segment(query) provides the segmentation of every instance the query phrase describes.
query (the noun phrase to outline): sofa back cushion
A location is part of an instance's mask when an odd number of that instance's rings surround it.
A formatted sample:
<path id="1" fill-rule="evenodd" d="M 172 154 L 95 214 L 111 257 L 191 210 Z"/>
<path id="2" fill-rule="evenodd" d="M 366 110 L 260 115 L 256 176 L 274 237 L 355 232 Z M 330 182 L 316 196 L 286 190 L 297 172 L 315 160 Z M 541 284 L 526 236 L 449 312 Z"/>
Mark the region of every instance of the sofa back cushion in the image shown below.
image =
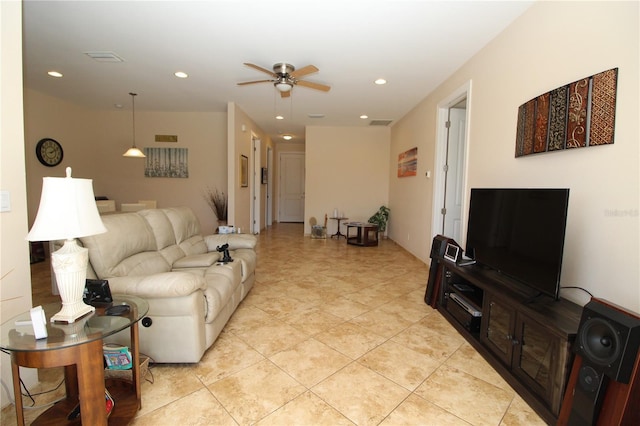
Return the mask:
<path id="1" fill-rule="evenodd" d="M 207 247 L 201 234 L 199 221 L 191 209 L 187 207 L 174 207 L 162 209 L 172 226 L 174 233 L 175 241 L 185 253 L 187 255 L 207 253 Z"/>
<path id="2" fill-rule="evenodd" d="M 146 220 L 155 238 L 156 244 L 156 248 L 169 264 L 172 265 L 177 261 L 185 256 L 185 252 L 176 243 L 175 234 L 172 225 L 164 211 L 160 209 L 149 209 L 140 211 L 137 213 Z"/>
<path id="3" fill-rule="evenodd" d="M 106 233 L 80 238 L 81 242 L 89 251 L 89 259 L 97 276 L 102 279 L 113 277 L 146 275 L 170 271 L 170 266 L 156 249 L 156 243 L 153 233 L 144 218 L 134 212 L 102 216 L 102 221 L 107 229 Z"/>

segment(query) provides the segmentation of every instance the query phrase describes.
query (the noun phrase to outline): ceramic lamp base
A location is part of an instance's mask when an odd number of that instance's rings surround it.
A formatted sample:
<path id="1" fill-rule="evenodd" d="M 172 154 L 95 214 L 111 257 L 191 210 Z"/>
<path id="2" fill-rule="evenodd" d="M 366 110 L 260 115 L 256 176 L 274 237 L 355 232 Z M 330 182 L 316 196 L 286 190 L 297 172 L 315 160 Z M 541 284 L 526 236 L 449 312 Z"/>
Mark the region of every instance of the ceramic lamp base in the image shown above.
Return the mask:
<path id="1" fill-rule="evenodd" d="M 95 311 L 95 307 L 84 304 L 83 297 L 86 278 L 86 270 L 88 262 L 88 251 L 85 247 L 80 247 L 75 240 L 66 240 L 62 248 L 51 254 L 53 268 L 62 301 L 62 307 L 61 311 L 51 317 L 50 322 L 62 322 L 71 323 L 88 314 Z"/>

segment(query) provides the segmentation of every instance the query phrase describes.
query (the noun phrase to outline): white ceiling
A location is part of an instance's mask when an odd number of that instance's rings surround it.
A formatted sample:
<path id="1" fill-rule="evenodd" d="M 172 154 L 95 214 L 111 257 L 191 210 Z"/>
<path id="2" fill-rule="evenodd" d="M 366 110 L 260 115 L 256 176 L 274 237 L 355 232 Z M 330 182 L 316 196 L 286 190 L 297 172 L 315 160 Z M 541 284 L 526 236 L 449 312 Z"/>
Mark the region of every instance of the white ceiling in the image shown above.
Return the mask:
<path id="1" fill-rule="evenodd" d="M 305 125 L 340 126 L 368 126 L 371 120 L 398 120 L 531 5 L 533 1 L 355 1 L 231 1 L 25 1 L 23 14 L 25 86 L 90 108 L 112 109 L 119 103 L 128 111 L 132 107 L 129 92 L 137 92 L 136 109 L 162 111 L 226 111 L 228 102 L 233 101 L 277 142 L 284 133 L 294 134 L 296 140 L 303 140 Z M 332 86 L 328 93 L 297 86 L 289 99 L 281 99 L 271 83 L 237 86 L 238 82 L 262 79 L 269 76 L 243 65 L 246 61 L 271 70 L 273 63 L 288 62 L 299 68 L 313 63 L 320 71 L 302 79 Z M 84 54 L 89 51 L 111 51 L 125 60 L 119 63 L 97 62 Z M 64 74 L 63 78 L 50 78 L 46 72 L 54 69 Z M 177 70 L 189 73 L 189 79 L 179 79 L 173 75 Z M 378 87 L 373 80 L 384 77 L 389 83 Z M 325 118 L 309 118 L 307 114 L 324 114 Z M 275 120 L 275 114 L 283 114 L 286 120 Z M 362 114 L 370 116 L 367 120 L 359 119 Z"/>

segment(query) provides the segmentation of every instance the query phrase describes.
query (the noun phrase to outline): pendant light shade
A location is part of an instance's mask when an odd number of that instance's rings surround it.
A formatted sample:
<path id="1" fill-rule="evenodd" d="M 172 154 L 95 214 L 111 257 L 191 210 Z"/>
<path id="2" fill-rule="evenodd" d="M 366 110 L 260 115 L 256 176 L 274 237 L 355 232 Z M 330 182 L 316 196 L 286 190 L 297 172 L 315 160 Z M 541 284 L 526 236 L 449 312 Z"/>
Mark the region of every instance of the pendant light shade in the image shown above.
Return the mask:
<path id="1" fill-rule="evenodd" d="M 135 140 L 135 99 L 136 93 L 130 93 L 129 94 L 132 98 L 132 112 L 133 134 L 133 142 L 132 147 L 127 150 L 123 155 L 125 157 L 142 158 L 146 157 L 140 149 L 136 147 Z"/>

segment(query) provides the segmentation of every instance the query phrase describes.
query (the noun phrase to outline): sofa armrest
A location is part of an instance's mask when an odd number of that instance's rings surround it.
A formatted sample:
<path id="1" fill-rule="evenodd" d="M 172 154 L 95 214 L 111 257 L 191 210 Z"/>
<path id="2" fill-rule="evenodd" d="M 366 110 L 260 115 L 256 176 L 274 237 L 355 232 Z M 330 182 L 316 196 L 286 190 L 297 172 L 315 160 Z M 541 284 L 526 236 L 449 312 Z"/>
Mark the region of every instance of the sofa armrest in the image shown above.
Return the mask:
<path id="1" fill-rule="evenodd" d="M 244 249 L 254 249 L 257 242 L 256 236 L 249 234 L 213 234 L 203 237 L 207 246 L 208 251 L 215 251 L 217 247 L 225 244 L 229 244 L 229 250 Z"/>
<path id="2" fill-rule="evenodd" d="M 206 283 L 203 276 L 187 272 L 168 272 L 145 276 L 114 277 L 108 278 L 110 289 L 112 293 L 133 295 L 144 298 L 165 298 L 178 297 L 188 295 L 196 291 L 203 291 L 206 287 Z"/>

